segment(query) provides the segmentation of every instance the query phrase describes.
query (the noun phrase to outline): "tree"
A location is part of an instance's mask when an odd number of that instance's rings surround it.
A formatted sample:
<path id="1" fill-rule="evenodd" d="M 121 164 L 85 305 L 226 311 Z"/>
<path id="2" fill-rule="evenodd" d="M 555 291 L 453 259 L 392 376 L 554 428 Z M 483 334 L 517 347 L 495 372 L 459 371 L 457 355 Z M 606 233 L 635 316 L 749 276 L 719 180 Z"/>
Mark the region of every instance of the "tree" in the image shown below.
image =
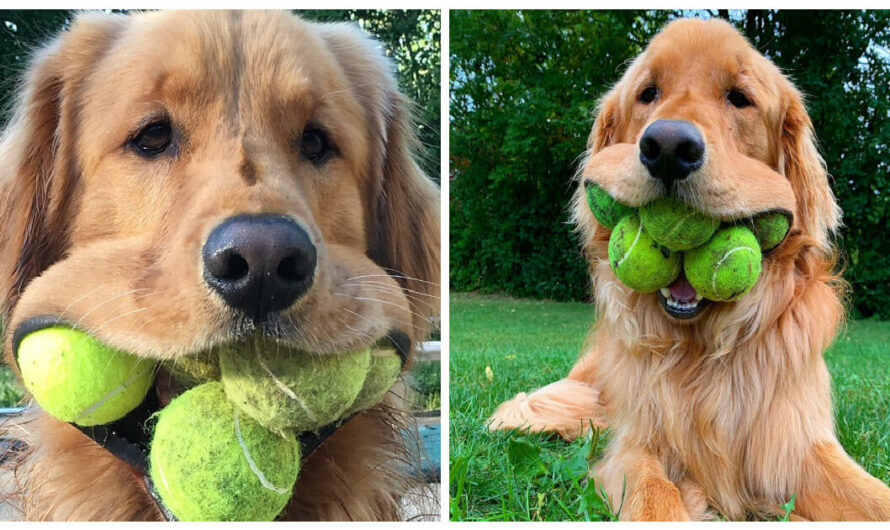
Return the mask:
<path id="1" fill-rule="evenodd" d="M 458 290 L 501 291 L 516 295 L 569 299 L 587 298 L 589 291 L 585 264 L 568 221 L 567 207 L 572 193 L 570 181 L 590 130 L 597 99 L 616 81 L 625 61 L 639 53 L 645 43 L 669 16 L 665 11 L 653 15 L 630 11 L 451 11 L 451 122 L 450 145 L 451 175 L 451 285 Z"/>

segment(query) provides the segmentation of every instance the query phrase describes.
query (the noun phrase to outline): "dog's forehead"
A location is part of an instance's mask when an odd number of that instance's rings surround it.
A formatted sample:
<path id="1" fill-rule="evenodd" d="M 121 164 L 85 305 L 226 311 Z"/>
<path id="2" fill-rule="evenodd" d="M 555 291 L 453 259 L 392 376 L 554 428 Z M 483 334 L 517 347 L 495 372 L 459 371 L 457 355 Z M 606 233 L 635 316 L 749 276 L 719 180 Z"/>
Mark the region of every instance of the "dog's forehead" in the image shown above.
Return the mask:
<path id="1" fill-rule="evenodd" d="M 680 70 L 686 78 L 695 74 L 696 70 L 702 70 L 702 81 L 724 82 L 749 72 L 755 65 L 757 54 L 741 34 L 727 23 L 717 20 L 682 19 L 669 24 L 664 30 L 654 37 L 641 58 L 643 63 L 650 74 L 661 81 L 670 81 L 672 75 Z"/>
<path id="2" fill-rule="evenodd" d="M 105 57 L 98 72 L 100 86 L 110 77 L 116 78 L 124 96 L 167 101 L 206 103 L 214 99 L 224 99 L 228 108 L 242 104 L 267 105 L 301 103 L 307 107 L 331 92 L 348 98 L 347 80 L 333 55 L 312 24 L 282 12 L 222 11 L 178 12 L 167 11 L 137 16 L 117 41 L 112 52 Z M 271 101 L 251 101 L 262 97 Z"/>

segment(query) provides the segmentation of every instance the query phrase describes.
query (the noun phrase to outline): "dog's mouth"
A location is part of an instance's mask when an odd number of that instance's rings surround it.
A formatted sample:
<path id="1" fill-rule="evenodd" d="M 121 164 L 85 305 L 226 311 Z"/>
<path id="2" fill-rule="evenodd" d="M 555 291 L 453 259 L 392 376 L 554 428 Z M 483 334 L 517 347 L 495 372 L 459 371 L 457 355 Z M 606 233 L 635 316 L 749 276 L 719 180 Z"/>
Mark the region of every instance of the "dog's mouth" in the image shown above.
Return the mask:
<path id="1" fill-rule="evenodd" d="M 661 306 L 669 316 L 679 320 L 688 320 L 700 315 L 711 301 L 698 294 L 695 289 L 689 282 L 682 271 L 678 278 L 671 284 L 667 287 L 663 287 L 658 291 L 657 296 Z"/>

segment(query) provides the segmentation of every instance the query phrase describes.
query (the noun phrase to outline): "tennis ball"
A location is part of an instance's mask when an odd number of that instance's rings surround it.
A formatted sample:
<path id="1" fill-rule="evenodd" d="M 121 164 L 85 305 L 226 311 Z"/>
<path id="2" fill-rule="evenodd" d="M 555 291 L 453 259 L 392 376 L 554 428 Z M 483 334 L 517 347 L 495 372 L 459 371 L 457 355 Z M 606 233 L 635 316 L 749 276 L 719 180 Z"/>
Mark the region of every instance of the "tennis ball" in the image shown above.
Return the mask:
<path id="1" fill-rule="evenodd" d="M 790 228 L 790 219 L 788 215 L 782 212 L 772 212 L 756 216 L 753 220 L 753 231 L 763 252 L 773 249 L 778 246 L 785 238 Z"/>
<path id="2" fill-rule="evenodd" d="M 176 398 L 158 413 L 149 456 L 149 471 L 153 484 L 165 506 L 181 521 L 271 521 L 282 511 L 290 498 L 300 467 L 299 446 L 292 432 L 283 436 L 266 429 L 246 415 L 236 411 L 228 401 L 221 383 L 211 382 L 194 387 Z"/>
<path id="3" fill-rule="evenodd" d="M 381 401 L 384 395 L 393 385 L 401 372 L 402 364 L 401 357 L 392 349 L 371 349 L 369 371 L 361 390 L 351 406 L 344 414 L 344 417 L 371 407 Z"/>
<path id="4" fill-rule="evenodd" d="M 249 346 L 224 347 L 219 351 L 223 385 L 229 398 L 235 406 L 268 428 L 276 430 L 293 429 L 297 431 L 312 431 L 338 420 L 353 403 L 363 386 L 370 365 L 370 349 L 340 354 L 321 355 L 302 352 L 277 343 L 257 342 Z"/>
<path id="5" fill-rule="evenodd" d="M 613 229 L 621 219 L 634 213 L 633 209 L 618 202 L 604 190 L 592 181 L 585 182 L 588 205 L 598 222 L 607 228 Z"/>
<path id="6" fill-rule="evenodd" d="M 609 240 L 608 253 L 610 266 L 621 282 L 635 290 L 645 293 L 653 292 L 673 282 L 677 277 L 681 269 L 680 254 L 671 251 L 655 242 L 643 229 L 638 217 L 633 215 L 624 218 L 616 225 Z"/>
<path id="7" fill-rule="evenodd" d="M 673 198 L 660 198 L 640 208 L 640 219 L 644 229 L 656 242 L 674 251 L 688 250 L 702 245 L 708 241 L 718 228 L 720 221 L 712 218 Z"/>
<path id="8" fill-rule="evenodd" d="M 706 298 L 716 301 L 734 301 L 749 291 L 756 282 L 761 272 L 762 254 L 756 238 L 749 228 L 738 225 L 719 230 L 711 241 L 701 247 L 686 252 L 684 259 L 684 269 L 687 279 L 697 292 Z"/>
<path id="9" fill-rule="evenodd" d="M 215 349 L 210 352 L 203 352 L 198 354 L 167 360 L 162 362 L 162 366 L 179 382 L 187 387 L 191 387 L 203 383 L 215 380 L 221 379 L 218 356 Z"/>
<path id="10" fill-rule="evenodd" d="M 92 426 L 110 423 L 123 417 L 141 403 L 153 381 L 155 373 L 155 362 L 144 358 L 140 358 L 106 346 L 85 332 L 61 326 L 44 328 L 26 335 L 18 345 L 17 360 L 25 386 L 45 411 L 56 418 L 82 426 Z"/>

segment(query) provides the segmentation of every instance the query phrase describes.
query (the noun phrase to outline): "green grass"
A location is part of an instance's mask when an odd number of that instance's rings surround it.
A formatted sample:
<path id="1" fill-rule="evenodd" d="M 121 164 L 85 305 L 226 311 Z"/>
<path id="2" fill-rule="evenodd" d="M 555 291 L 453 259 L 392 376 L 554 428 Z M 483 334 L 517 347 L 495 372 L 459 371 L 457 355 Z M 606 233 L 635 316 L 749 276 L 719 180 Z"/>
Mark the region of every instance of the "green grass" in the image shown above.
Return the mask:
<path id="1" fill-rule="evenodd" d="M 587 459 L 598 459 L 604 440 L 579 440 L 571 445 L 549 436 L 508 432 L 487 432 L 484 421 L 500 403 L 521 391 L 528 391 L 564 377 L 578 356 L 594 316 L 591 304 L 524 300 L 459 293 L 451 295 L 450 372 L 450 514 L 452 520 L 611 520 L 615 516 L 593 489 L 592 481 L 586 481 Z M 890 484 L 890 322 L 851 321 L 845 332 L 825 355 L 833 377 L 838 435 L 845 449 L 872 474 Z"/>

